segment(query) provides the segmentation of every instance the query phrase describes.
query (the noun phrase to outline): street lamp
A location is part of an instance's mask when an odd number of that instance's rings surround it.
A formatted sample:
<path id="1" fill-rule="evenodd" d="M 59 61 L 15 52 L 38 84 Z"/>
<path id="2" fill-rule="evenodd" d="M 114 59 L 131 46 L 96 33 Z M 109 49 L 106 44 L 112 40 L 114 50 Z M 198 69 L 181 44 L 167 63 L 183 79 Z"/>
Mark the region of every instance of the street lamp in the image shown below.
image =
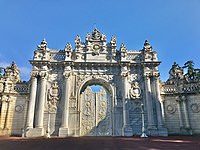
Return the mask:
<path id="1" fill-rule="evenodd" d="M 142 122 L 142 135 L 139 137 L 143 138 L 147 138 L 148 137 L 145 132 L 145 128 L 144 119 L 144 104 L 141 104 L 141 108 Z"/>

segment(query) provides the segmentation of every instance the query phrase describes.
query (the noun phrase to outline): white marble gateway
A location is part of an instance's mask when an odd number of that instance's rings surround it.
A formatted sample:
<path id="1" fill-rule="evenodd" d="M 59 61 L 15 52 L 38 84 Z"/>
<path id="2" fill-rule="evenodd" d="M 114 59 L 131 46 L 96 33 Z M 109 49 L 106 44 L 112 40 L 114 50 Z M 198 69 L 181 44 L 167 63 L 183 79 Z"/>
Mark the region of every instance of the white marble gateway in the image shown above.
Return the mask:
<path id="1" fill-rule="evenodd" d="M 144 104 L 144 115 L 146 134 L 154 136 L 167 136 L 168 132 L 163 119 L 161 104 L 160 84 L 158 67 L 160 63 L 155 52 L 149 42 L 145 41 L 143 48 L 137 51 L 128 50 L 123 42 L 118 50 L 116 39 L 113 35 L 108 43 L 105 35 L 96 29 L 94 29 L 91 34 L 87 34 L 83 43 L 80 36 L 76 36 L 74 49 L 69 42 L 63 50 L 55 50 L 48 48 L 45 38 L 34 52 L 34 57 L 30 62 L 32 66 L 31 77 L 30 81 L 24 83 L 19 81 L 19 72 L 14 64 L 4 72 L 9 72 L 9 69 L 15 71 L 2 77 L 0 82 L 1 110 L 1 127 L 0 134 L 23 135 L 27 137 L 40 136 L 59 136 L 63 137 L 70 136 L 130 136 L 142 134 L 141 104 Z M 101 86 L 100 92 L 92 92 L 91 85 L 97 85 Z M 168 107 L 170 112 L 174 108 Z M 5 91 L 10 88 L 13 90 Z M 194 110 L 197 107 L 193 106 Z"/>

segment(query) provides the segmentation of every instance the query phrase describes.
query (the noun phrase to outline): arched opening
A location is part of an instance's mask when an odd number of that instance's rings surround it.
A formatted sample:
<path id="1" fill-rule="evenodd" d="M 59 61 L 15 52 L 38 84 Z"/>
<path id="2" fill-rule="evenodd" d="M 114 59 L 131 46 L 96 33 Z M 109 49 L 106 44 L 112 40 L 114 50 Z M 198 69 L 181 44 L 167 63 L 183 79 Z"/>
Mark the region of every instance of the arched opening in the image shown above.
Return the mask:
<path id="1" fill-rule="evenodd" d="M 110 89 L 109 91 L 109 87 L 102 83 L 94 80 L 93 81 L 89 81 L 84 84 L 80 92 L 80 136 L 111 136 L 112 134 L 112 110 L 111 112 L 112 106 L 112 94 Z"/>

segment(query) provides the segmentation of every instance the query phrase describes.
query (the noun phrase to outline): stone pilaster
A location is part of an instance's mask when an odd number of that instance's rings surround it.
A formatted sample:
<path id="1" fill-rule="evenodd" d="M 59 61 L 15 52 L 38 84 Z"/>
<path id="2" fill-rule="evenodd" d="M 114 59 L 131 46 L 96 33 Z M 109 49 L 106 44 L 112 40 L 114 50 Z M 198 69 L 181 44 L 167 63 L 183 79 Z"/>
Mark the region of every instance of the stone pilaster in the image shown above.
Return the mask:
<path id="1" fill-rule="evenodd" d="M 192 134 L 192 132 L 189 120 L 188 114 L 187 103 L 186 105 L 187 100 L 186 96 L 182 95 L 184 96 L 181 96 L 181 98 L 183 105 L 183 109 L 185 121 L 185 129 L 189 131 L 190 134 Z"/>
<path id="2" fill-rule="evenodd" d="M 128 73 L 122 73 L 122 89 L 123 93 L 122 91 L 123 95 L 123 123 L 124 121 L 123 130 L 123 135 L 126 136 L 132 136 L 133 134 L 132 129 L 129 122 L 129 115 L 128 100 L 128 91 L 127 89 L 128 83 L 127 79 Z"/>
<path id="3" fill-rule="evenodd" d="M 146 74 L 145 77 L 145 91 L 146 101 L 147 117 L 148 125 L 148 129 L 155 129 L 154 119 L 152 106 L 152 102 L 151 87 L 150 79 L 149 75 Z"/>
<path id="4" fill-rule="evenodd" d="M 180 125 L 180 129 L 182 129 L 184 127 L 183 122 L 183 120 L 181 110 L 181 101 L 179 97 L 177 95 L 176 100 L 178 109 L 179 121 Z"/>
<path id="5" fill-rule="evenodd" d="M 6 120 L 7 108 L 8 110 L 7 106 L 8 108 L 7 101 L 8 97 L 4 95 L 3 94 L 2 98 L 1 102 L 2 100 L 1 104 L 2 102 L 1 106 L 2 104 L 1 111 L 1 121 L 0 126 L 1 124 L 0 128 L 3 130 L 5 128 Z"/>
<path id="6" fill-rule="evenodd" d="M 164 107 L 165 103 L 164 105 L 165 102 L 162 98 L 160 102 L 161 104 L 161 108 L 163 120 L 163 123 L 166 127 L 166 122 L 165 109 Z"/>
<path id="7" fill-rule="evenodd" d="M 37 85 L 37 74 L 32 74 L 31 84 L 30 97 L 29 103 L 28 106 L 28 111 L 26 124 L 26 128 L 29 129 L 33 128 L 34 115 L 35 111 L 35 103 L 36 99 Z"/>
<path id="8" fill-rule="evenodd" d="M 156 111 L 157 114 L 158 128 L 163 128 L 164 127 L 162 115 L 161 106 L 161 100 L 162 102 L 160 95 L 159 79 L 159 78 L 160 77 L 156 76 L 154 78 L 154 82 L 156 89 L 155 87 L 156 92 L 155 90 L 156 94 L 156 109 L 157 113 Z"/>
<path id="9" fill-rule="evenodd" d="M 68 129 L 69 131 L 68 127 L 69 111 L 69 104 L 70 88 L 70 74 L 71 73 L 67 72 L 63 74 L 64 76 L 64 84 L 63 97 L 62 99 L 63 103 L 62 119 L 61 126 L 59 129 L 59 136 L 64 137 L 68 136 Z"/>
<path id="10" fill-rule="evenodd" d="M 11 104 L 11 100 L 10 96 L 8 96 L 6 101 L 7 105 L 6 114 L 5 119 L 4 130 L 9 130 L 10 116 L 10 111 L 11 113 L 10 108 Z"/>

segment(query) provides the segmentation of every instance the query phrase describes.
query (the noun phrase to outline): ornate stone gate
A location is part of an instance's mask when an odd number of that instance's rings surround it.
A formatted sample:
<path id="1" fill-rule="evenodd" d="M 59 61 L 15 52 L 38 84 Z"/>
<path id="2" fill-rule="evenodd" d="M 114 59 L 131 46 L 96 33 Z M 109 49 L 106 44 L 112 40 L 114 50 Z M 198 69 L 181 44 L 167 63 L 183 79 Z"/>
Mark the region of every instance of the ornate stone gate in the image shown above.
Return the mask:
<path id="1" fill-rule="evenodd" d="M 87 86 L 87 87 L 83 93 L 81 95 L 81 103 L 80 110 L 81 108 L 80 123 L 80 135 L 83 136 L 87 135 L 88 136 L 111 136 L 112 134 L 112 127 L 111 100 L 110 94 L 106 89 L 102 87 L 100 91 L 94 93 L 90 87 L 91 86 Z"/>
<path id="2" fill-rule="evenodd" d="M 34 52 L 33 60 L 29 60 L 32 66 L 29 95 L 28 99 L 26 121 L 25 126 L 25 136 L 45 136 L 47 133 L 54 136 L 83 136 L 85 135 L 100 136 L 110 135 L 115 136 L 129 136 L 141 134 L 141 111 L 140 107 L 143 102 L 145 113 L 145 124 L 147 135 L 167 135 L 167 131 L 164 126 L 160 106 L 159 72 L 157 68 L 161 62 L 158 61 L 156 53 L 151 46 L 146 40 L 143 47 L 140 51 L 128 50 L 123 42 L 118 49 L 116 39 L 113 35 L 108 43 L 104 33 L 100 33 L 96 28 L 91 33 L 87 34 L 84 43 L 78 35 L 75 40 L 75 46 L 74 50 L 69 42 L 63 50 L 56 50 L 48 48 L 45 38 Z M 102 85 L 103 89 L 98 93 L 92 93 L 88 86 L 93 85 Z"/>

